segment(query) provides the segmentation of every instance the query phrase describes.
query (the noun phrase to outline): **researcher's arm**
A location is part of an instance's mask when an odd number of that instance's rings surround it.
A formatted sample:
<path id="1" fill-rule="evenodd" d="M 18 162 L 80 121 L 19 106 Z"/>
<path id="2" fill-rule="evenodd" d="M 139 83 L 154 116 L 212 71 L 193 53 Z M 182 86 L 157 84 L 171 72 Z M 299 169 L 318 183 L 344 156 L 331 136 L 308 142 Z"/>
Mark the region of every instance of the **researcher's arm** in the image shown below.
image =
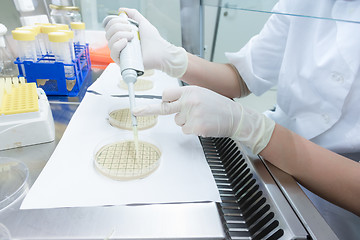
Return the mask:
<path id="1" fill-rule="evenodd" d="M 237 98 L 247 96 L 250 92 L 248 88 L 238 72 L 235 67 L 230 64 L 214 63 L 188 53 L 188 64 L 187 69 L 185 73 L 180 79 L 189 84 L 203 87 L 219 93 L 220 94 L 232 98 Z"/>
<path id="2" fill-rule="evenodd" d="M 188 86 L 172 89 L 168 89 L 163 92 L 162 104 L 139 106 L 133 111 L 136 116 L 144 115 L 175 114 L 175 121 L 182 129 L 184 133 L 207 137 L 230 137 L 246 146 L 255 154 L 259 154 L 274 165 L 293 176 L 302 184 L 316 194 L 360 216 L 360 164 L 323 148 L 279 125 L 264 115 L 244 106 L 239 103 L 207 89 L 195 86 Z"/>
<path id="3" fill-rule="evenodd" d="M 276 125 L 272 135 L 268 144 L 260 153 L 262 157 L 284 171 L 295 177 L 297 181 L 310 190 L 323 198 L 360 216 L 360 164 L 319 146 L 310 141 L 279 125 Z"/>

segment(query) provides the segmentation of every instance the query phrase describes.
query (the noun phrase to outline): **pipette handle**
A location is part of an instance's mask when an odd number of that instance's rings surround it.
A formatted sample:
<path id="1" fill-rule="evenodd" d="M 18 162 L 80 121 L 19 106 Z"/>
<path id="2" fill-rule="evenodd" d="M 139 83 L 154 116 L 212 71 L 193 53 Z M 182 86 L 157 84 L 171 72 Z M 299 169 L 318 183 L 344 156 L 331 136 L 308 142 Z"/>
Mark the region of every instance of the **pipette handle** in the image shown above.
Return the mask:
<path id="1" fill-rule="evenodd" d="M 142 57 L 140 41 L 140 36 L 138 30 L 137 23 L 131 19 L 129 19 L 125 12 L 121 12 L 119 16 L 111 15 L 106 17 L 103 22 L 104 26 L 112 19 L 115 18 L 122 18 L 127 19 L 130 23 L 133 29 L 132 31 L 134 35 L 133 40 L 129 41 L 125 48 L 120 52 L 120 66 L 121 72 L 122 72 L 129 69 L 136 71 L 137 76 L 139 76 L 143 75 L 144 71 L 143 61 Z M 127 81 L 131 81 L 132 80 L 124 79 L 125 82 L 128 83 Z"/>

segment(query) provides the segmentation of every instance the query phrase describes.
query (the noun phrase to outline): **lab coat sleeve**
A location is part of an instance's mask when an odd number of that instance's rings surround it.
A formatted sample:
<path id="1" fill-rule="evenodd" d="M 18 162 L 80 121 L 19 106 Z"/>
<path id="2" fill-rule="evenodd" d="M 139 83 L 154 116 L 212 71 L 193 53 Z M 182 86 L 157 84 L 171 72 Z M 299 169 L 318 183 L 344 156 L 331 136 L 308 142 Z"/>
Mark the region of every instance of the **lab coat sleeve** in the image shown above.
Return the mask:
<path id="1" fill-rule="evenodd" d="M 278 79 L 286 46 L 288 30 L 289 30 L 289 16 L 275 13 L 286 13 L 291 10 L 286 6 L 289 5 L 288 0 L 281 0 L 273 7 L 273 12 L 274 12 L 264 26 L 260 33 L 252 38 L 250 40 L 240 51 L 233 53 L 224 53 L 230 62 L 234 65 L 252 93 L 259 96 L 272 87 L 277 84 Z"/>

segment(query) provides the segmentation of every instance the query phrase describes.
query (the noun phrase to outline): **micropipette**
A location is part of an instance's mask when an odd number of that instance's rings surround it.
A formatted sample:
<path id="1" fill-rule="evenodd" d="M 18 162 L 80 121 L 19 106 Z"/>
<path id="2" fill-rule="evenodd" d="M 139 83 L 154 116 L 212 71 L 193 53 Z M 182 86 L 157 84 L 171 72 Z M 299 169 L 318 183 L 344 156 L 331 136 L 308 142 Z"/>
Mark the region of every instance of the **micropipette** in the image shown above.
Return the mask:
<path id="1" fill-rule="evenodd" d="M 132 113 L 135 106 L 135 102 L 134 85 L 138 76 L 144 75 L 144 69 L 139 37 L 138 28 L 138 24 L 134 20 L 130 19 L 124 11 L 119 13 L 119 16 L 111 15 L 106 17 L 103 22 L 104 28 L 110 20 L 114 18 L 122 18 L 128 20 L 133 28 L 132 32 L 134 33 L 133 39 L 127 43 L 126 47 L 120 52 L 120 67 L 121 73 L 123 80 L 128 86 L 130 105 L 131 116 L 133 128 L 135 138 L 135 143 L 137 143 L 137 121 L 136 117 Z"/>

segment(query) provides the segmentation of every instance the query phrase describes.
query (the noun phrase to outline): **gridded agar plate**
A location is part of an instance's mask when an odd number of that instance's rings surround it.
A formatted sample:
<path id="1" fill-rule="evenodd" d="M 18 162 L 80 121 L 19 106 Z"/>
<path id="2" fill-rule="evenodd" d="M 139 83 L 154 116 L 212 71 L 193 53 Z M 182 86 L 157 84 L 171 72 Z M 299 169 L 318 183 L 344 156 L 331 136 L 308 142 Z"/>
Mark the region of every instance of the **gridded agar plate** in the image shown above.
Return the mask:
<path id="1" fill-rule="evenodd" d="M 104 175 L 116 180 L 128 180 L 144 178 L 156 170 L 160 163 L 161 152 L 155 145 L 145 142 L 139 140 L 138 154 L 136 154 L 135 145 L 134 141 L 122 141 L 106 145 L 99 150 L 95 155 L 95 168 Z"/>
<path id="2" fill-rule="evenodd" d="M 152 81 L 140 78 L 138 78 L 134 85 L 134 90 L 137 91 L 144 91 L 149 90 L 153 88 L 153 83 Z M 128 86 L 125 82 L 121 80 L 119 83 L 119 87 L 123 89 L 128 90 Z"/>
<path id="3" fill-rule="evenodd" d="M 130 109 L 128 108 L 124 108 L 126 109 L 120 109 L 114 110 L 109 113 L 109 121 L 111 125 L 119 128 L 128 130 L 132 130 L 132 125 Z M 150 128 L 154 126 L 157 122 L 157 115 L 151 115 L 147 116 L 139 116 L 137 117 L 137 121 L 138 127 L 137 125 L 138 130 L 142 130 Z"/>

